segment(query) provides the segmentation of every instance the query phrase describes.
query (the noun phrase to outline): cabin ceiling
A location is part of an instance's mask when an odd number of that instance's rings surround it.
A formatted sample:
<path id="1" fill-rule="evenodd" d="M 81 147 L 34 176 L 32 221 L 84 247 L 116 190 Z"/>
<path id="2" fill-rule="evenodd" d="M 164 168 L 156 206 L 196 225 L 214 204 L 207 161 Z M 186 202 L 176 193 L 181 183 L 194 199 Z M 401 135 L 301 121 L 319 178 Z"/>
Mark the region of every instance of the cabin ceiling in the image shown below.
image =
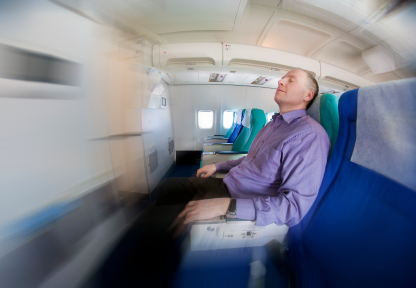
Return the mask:
<path id="1" fill-rule="evenodd" d="M 222 42 L 261 46 L 285 51 L 309 57 L 334 65 L 362 76 L 376 83 L 386 81 L 416 76 L 416 32 L 416 6 L 414 1 L 368 0 L 215 0 L 205 1 L 183 0 L 50 0 L 56 3 L 73 7 L 93 17 L 104 14 L 107 23 L 109 18 L 120 26 L 126 27 L 137 34 L 145 34 L 153 44 L 166 43 L 201 42 Z M 384 45 L 394 56 L 397 70 L 375 75 L 362 57 L 362 52 L 377 45 Z"/>

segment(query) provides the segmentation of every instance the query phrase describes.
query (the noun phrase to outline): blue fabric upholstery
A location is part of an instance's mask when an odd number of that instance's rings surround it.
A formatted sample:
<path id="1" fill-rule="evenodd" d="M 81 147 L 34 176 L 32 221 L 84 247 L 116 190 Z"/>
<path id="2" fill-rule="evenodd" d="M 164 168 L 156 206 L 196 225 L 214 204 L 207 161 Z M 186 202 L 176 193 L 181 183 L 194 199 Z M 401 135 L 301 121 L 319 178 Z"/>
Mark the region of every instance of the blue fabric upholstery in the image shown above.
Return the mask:
<path id="1" fill-rule="evenodd" d="M 241 123 L 244 118 L 245 113 L 245 109 L 244 109 L 241 114 L 241 120 L 237 123 L 233 132 L 229 138 L 228 139 L 227 143 L 234 143 L 237 138 L 239 135 L 243 127 L 243 125 Z"/>
<path id="2" fill-rule="evenodd" d="M 309 212 L 299 224 L 290 228 L 288 233 L 291 264 L 296 280 L 296 287 L 413 287 L 416 282 L 416 211 L 416 193 L 398 183 L 368 169 L 351 162 L 356 136 L 357 102 L 357 89 L 343 94 L 339 102 L 340 123 L 338 137 L 317 198 Z"/>

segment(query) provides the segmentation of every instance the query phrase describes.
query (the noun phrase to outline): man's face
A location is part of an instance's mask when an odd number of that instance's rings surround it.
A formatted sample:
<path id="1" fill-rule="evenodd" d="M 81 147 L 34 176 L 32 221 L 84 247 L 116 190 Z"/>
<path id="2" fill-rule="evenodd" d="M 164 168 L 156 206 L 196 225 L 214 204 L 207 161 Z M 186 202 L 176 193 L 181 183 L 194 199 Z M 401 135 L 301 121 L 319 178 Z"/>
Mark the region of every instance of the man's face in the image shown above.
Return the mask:
<path id="1" fill-rule="evenodd" d="M 276 103 L 280 106 L 284 105 L 288 107 L 297 107 L 303 104 L 305 99 L 310 91 L 304 86 L 307 80 L 307 76 L 305 72 L 301 70 L 291 70 L 279 81 L 279 85 L 276 91 L 274 99 Z"/>

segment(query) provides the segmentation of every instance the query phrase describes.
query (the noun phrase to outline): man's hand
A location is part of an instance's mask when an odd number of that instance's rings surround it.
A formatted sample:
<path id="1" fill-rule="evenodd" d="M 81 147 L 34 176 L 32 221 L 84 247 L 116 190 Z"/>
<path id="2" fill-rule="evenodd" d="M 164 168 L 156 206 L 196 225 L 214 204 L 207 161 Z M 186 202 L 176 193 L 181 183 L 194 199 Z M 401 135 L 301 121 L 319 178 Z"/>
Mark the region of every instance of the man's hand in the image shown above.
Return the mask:
<path id="1" fill-rule="evenodd" d="M 215 174 L 216 170 L 216 165 L 214 164 L 210 165 L 203 166 L 202 168 L 201 168 L 197 170 L 197 172 L 196 176 L 199 177 L 200 177 L 201 174 L 206 174 L 202 176 L 204 177 L 202 178 L 207 178 Z"/>
<path id="2" fill-rule="evenodd" d="M 195 201 L 190 201 L 179 215 L 178 218 L 185 218 L 183 223 L 187 224 L 196 220 L 203 220 L 213 218 L 221 215 L 225 215 L 227 213 L 230 202 L 230 198 L 216 198 L 214 199 L 210 199 Z"/>

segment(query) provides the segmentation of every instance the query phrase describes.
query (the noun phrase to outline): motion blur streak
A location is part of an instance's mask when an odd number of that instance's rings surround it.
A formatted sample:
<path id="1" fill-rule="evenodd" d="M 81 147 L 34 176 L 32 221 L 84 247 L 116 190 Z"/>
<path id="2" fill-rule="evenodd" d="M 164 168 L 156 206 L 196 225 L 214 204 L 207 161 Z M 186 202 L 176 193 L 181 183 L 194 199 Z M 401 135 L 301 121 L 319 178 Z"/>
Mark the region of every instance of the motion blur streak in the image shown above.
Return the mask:
<path id="1" fill-rule="evenodd" d="M 30 1 L 18 0 L 14 1 L 0 1 L 0 204 L 0 287 L 76 287 L 89 274 L 139 210 L 130 206 L 133 196 L 119 195 L 115 178 L 122 178 L 126 185 L 133 180 L 124 176 L 127 166 L 142 156 L 132 155 L 135 146 L 128 146 L 125 141 L 133 141 L 140 137 L 140 132 L 130 139 L 109 137 L 109 135 L 123 135 L 128 132 L 124 114 L 125 106 L 113 98 L 112 105 L 109 109 L 109 64 L 116 56 L 112 43 L 129 37 L 113 27 L 105 26 L 46 0 Z M 132 72 L 127 68 L 121 78 Z M 146 177 L 134 171 L 136 178 Z M 116 165 L 117 175 L 113 172 L 113 161 Z"/>

